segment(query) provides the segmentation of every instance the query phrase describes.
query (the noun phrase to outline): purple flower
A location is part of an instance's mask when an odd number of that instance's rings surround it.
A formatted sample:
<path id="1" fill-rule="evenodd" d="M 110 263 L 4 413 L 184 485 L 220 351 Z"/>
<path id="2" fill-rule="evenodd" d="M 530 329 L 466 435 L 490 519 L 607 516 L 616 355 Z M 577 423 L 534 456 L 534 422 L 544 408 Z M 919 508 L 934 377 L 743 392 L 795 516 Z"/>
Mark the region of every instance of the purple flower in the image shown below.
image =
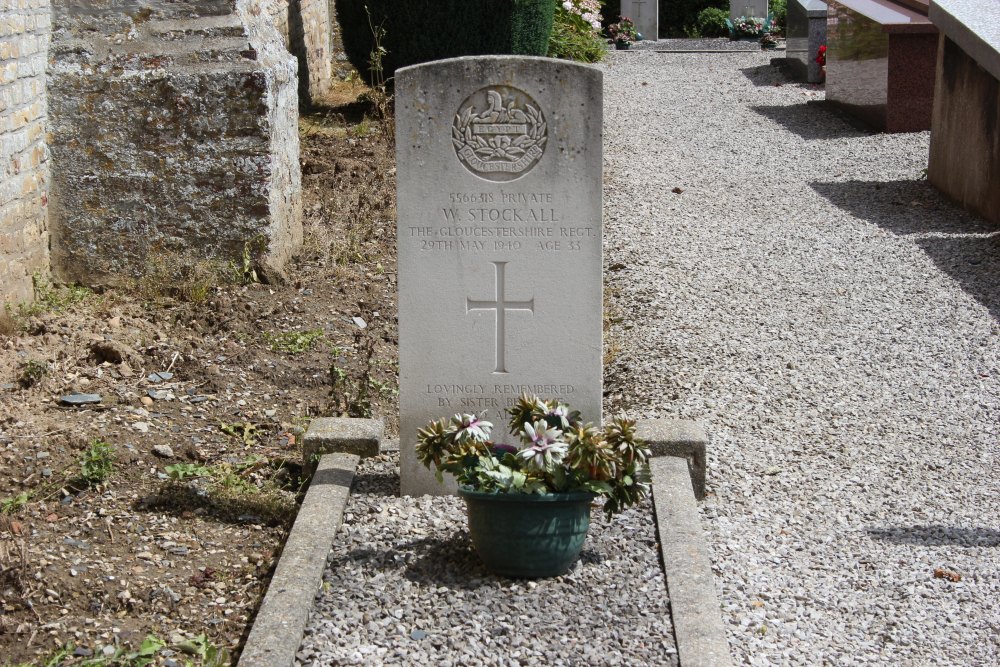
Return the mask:
<path id="1" fill-rule="evenodd" d="M 563 431 L 555 428 L 550 428 L 543 419 L 532 424 L 526 422 L 522 432 L 528 446 L 517 454 L 535 467 L 542 470 L 546 469 L 551 465 L 560 461 L 568 449 L 568 444 L 559 441 Z"/>
<path id="2" fill-rule="evenodd" d="M 453 425 L 457 427 L 455 438 L 458 443 L 466 443 L 471 441 L 478 442 L 484 442 L 488 441 L 493 424 L 482 419 L 478 416 L 469 414 L 455 414 L 452 419 Z"/>
<path id="3" fill-rule="evenodd" d="M 492 447 L 492 454 L 498 458 L 508 453 L 515 454 L 518 452 L 518 448 L 512 445 L 501 443 L 495 443 Z"/>

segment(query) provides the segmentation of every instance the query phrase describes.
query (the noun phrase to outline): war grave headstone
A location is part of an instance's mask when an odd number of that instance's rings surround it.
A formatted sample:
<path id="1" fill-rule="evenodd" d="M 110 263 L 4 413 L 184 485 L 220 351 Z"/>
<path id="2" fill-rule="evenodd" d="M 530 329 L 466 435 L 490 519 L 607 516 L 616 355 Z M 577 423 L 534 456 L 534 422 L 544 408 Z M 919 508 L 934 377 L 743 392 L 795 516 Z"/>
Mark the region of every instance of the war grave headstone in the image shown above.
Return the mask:
<path id="1" fill-rule="evenodd" d="M 658 37 L 658 0 L 621 0 L 620 15 L 629 17 L 634 22 L 639 33 L 646 39 L 655 41 Z"/>
<path id="2" fill-rule="evenodd" d="M 730 0 L 730 19 L 735 20 L 742 16 L 760 18 L 767 18 L 769 10 L 769 4 L 768 0 Z"/>
<path id="3" fill-rule="evenodd" d="M 505 410 L 524 392 L 565 400 L 596 424 L 601 420 L 602 378 L 602 129 L 603 77 L 597 68 L 547 58 L 488 56 L 451 59 L 402 68 L 396 74 L 397 172 L 401 492 L 406 495 L 449 492 L 415 458 L 416 431 L 432 419 L 463 413 L 482 413 L 495 425 L 495 441 L 507 441 Z"/>

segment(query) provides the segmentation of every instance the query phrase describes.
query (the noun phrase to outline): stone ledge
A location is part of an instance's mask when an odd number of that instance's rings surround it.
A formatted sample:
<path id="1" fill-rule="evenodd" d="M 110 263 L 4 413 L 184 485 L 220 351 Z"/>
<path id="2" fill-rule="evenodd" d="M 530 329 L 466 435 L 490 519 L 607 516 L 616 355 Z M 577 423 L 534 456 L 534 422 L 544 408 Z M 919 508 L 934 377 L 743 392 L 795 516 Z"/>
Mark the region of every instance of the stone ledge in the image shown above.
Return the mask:
<path id="1" fill-rule="evenodd" d="M 653 497 L 658 535 L 666 579 L 679 661 L 682 667 L 731 667 L 733 663 L 722 618 L 705 536 L 701 526 L 687 467 L 677 456 L 655 457 L 651 462 Z"/>
<path id="2" fill-rule="evenodd" d="M 708 438 L 703 426 L 699 422 L 688 420 L 651 419 L 637 421 L 637 435 L 648 443 L 654 457 L 669 456 L 683 458 L 687 460 L 695 496 L 698 500 L 704 499 L 706 491 L 706 453 Z"/>
<path id="3" fill-rule="evenodd" d="M 303 462 L 306 469 L 310 469 L 317 456 L 333 453 L 350 453 L 363 458 L 377 456 L 381 450 L 381 444 L 384 437 L 384 424 L 382 420 L 349 418 L 318 418 L 311 422 L 304 436 L 303 445 Z"/>
<path id="4" fill-rule="evenodd" d="M 821 0 L 794 0 L 805 9 L 806 16 L 809 18 L 826 18 L 828 15 L 828 8 L 826 3 Z"/>
<path id="5" fill-rule="evenodd" d="M 1000 4 L 985 2 L 981 0 L 932 0 L 929 11 L 929 17 L 942 33 L 958 45 L 974 60 L 995 78 L 1000 80 Z"/>
<path id="6" fill-rule="evenodd" d="M 294 663 L 331 548 L 342 521 L 359 458 L 354 454 L 336 453 L 322 456 L 284 547 L 276 569 L 240 656 L 238 667 L 291 667 Z"/>

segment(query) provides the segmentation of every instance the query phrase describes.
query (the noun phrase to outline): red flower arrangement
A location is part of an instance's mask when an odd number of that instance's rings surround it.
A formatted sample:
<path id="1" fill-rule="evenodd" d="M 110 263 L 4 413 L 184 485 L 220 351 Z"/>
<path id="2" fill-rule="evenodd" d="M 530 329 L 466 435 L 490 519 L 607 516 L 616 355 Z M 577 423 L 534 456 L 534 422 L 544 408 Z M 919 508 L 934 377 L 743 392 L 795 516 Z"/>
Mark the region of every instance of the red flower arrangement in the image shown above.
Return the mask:
<path id="1" fill-rule="evenodd" d="M 826 66 L 826 53 L 827 49 L 826 45 L 821 45 L 818 50 L 818 54 L 815 60 L 820 66 Z"/>

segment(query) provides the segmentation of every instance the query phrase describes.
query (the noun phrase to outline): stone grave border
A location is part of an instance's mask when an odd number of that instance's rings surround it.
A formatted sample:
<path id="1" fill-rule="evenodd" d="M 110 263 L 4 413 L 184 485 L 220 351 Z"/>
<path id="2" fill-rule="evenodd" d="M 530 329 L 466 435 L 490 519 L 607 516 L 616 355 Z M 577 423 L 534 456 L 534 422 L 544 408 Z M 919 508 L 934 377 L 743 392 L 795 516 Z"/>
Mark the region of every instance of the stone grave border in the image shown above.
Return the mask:
<path id="1" fill-rule="evenodd" d="M 386 442 L 381 420 L 323 418 L 312 421 L 304 439 L 304 466 L 317 465 L 304 500 L 284 546 L 274 574 L 246 640 L 237 667 L 293 667 L 327 564 L 327 559 L 340 528 L 361 453 L 367 456 L 398 448 L 398 442 Z M 729 667 L 733 665 L 714 582 L 704 530 L 700 524 L 696 496 L 704 497 L 707 437 L 701 425 L 691 420 L 642 420 L 638 426 L 640 436 L 647 440 L 654 455 L 651 463 L 654 510 L 670 602 L 673 627 L 680 667 Z"/>

